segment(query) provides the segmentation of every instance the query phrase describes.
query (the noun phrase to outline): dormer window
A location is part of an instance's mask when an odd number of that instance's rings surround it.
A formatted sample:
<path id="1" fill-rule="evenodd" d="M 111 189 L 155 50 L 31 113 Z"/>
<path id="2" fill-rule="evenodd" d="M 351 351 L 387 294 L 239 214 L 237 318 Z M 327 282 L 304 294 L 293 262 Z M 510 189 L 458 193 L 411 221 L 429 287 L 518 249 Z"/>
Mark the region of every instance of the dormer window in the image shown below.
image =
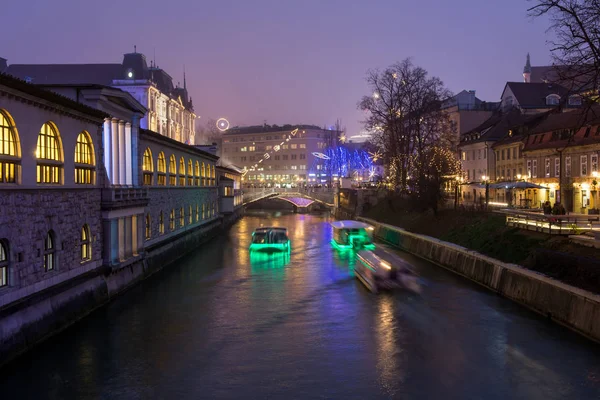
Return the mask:
<path id="1" fill-rule="evenodd" d="M 546 105 L 558 105 L 560 101 L 560 96 L 559 96 L 555 94 L 551 94 L 546 97 Z"/>
<path id="2" fill-rule="evenodd" d="M 569 105 L 572 106 L 579 106 L 582 104 L 582 100 L 580 96 L 576 95 L 569 97 Z"/>

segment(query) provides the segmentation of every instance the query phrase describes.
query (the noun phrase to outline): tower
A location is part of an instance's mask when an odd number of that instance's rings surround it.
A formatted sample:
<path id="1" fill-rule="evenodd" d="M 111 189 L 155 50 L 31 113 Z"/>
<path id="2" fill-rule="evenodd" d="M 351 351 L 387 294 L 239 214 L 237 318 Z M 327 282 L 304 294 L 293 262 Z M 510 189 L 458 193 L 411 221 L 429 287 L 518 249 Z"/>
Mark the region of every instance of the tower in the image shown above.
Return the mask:
<path id="1" fill-rule="evenodd" d="M 523 72 L 524 83 L 530 83 L 531 73 L 530 55 L 528 52 L 526 62 Z"/>

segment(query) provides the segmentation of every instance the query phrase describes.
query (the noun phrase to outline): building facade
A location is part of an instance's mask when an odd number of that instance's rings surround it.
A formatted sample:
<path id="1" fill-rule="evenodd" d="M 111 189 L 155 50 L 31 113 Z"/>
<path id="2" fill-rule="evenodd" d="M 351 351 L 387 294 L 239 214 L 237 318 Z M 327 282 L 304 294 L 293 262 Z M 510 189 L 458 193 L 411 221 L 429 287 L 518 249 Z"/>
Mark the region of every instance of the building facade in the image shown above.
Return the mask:
<path id="1" fill-rule="evenodd" d="M 222 135 L 222 153 L 223 161 L 244 170 L 244 186 L 257 186 L 272 187 L 284 185 L 298 186 L 320 184 L 327 181 L 324 169 L 323 154 L 338 132 L 322 129 L 315 126 L 301 125 L 297 126 L 271 127 L 264 126 L 237 128 L 230 129 Z"/>

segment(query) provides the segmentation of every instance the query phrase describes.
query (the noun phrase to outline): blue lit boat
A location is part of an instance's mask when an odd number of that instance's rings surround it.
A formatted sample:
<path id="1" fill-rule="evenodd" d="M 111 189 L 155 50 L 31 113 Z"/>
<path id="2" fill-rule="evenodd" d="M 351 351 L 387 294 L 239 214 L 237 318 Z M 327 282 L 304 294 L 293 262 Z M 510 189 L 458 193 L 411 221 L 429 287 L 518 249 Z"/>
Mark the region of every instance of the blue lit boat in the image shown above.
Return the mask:
<path id="1" fill-rule="evenodd" d="M 420 294 L 421 289 L 418 276 L 414 271 L 410 264 L 398 257 L 386 252 L 380 250 L 374 251 L 362 250 L 357 253 L 357 259 L 354 272 L 356 277 L 373 293 L 377 293 L 381 290 L 389 290 L 399 288 L 406 289 Z"/>
<path id="2" fill-rule="evenodd" d="M 345 250 L 352 249 L 356 251 L 363 249 L 374 250 L 375 246 L 372 241 L 370 232 L 372 232 L 374 228 L 372 226 L 362 222 L 351 220 L 334 221 L 331 224 L 333 228 L 333 237 L 331 242 L 334 247 L 339 250 Z"/>
<path id="3" fill-rule="evenodd" d="M 289 252 L 291 249 L 291 243 L 287 234 L 287 229 L 280 227 L 260 227 L 255 230 L 252 235 L 252 240 L 250 246 L 250 251 L 275 252 Z"/>

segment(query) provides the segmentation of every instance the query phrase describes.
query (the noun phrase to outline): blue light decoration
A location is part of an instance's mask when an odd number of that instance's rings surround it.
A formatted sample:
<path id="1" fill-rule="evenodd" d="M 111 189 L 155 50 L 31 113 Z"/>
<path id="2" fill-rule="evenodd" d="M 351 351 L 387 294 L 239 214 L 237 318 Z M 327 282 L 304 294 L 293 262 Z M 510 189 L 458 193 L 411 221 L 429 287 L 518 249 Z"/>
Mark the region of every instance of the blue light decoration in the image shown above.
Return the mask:
<path id="1" fill-rule="evenodd" d="M 361 150 L 350 150 L 343 146 L 329 147 L 322 153 L 317 154 L 313 153 L 314 159 L 311 167 L 311 171 L 318 171 L 317 165 L 321 165 L 321 175 L 347 177 L 358 171 L 369 171 L 370 176 L 374 169 L 373 158 L 367 151 Z"/>

